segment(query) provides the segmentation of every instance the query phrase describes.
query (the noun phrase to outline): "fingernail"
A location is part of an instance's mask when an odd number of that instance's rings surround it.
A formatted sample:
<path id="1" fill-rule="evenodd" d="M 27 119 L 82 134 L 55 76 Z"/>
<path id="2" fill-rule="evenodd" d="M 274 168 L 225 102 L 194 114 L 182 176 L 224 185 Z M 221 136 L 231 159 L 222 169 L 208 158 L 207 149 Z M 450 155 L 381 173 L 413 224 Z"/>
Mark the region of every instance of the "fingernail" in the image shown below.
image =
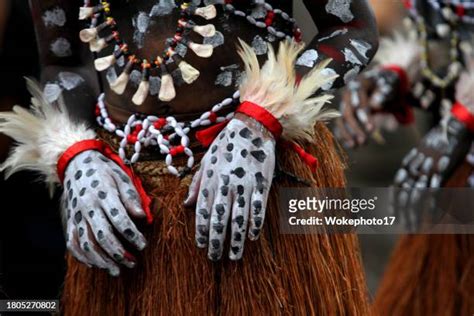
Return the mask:
<path id="1" fill-rule="evenodd" d="M 260 234 L 260 230 L 256 229 L 252 229 L 249 234 L 249 238 L 251 241 L 255 241 L 259 239 Z"/>
<path id="2" fill-rule="evenodd" d="M 125 260 L 124 264 L 129 268 L 134 268 L 136 265 L 136 258 L 132 254 L 128 252 L 124 252 L 124 254 L 123 256 Z"/>
<path id="3" fill-rule="evenodd" d="M 138 245 L 138 249 L 141 251 L 146 248 L 147 244 L 147 242 L 145 238 L 143 236 L 142 239 L 141 237 Z"/>
<path id="4" fill-rule="evenodd" d="M 108 271 L 110 276 L 111 275 L 113 277 L 118 277 L 120 275 L 120 271 L 119 268 L 110 268 Z"/>
<path id="5" fill-rule="evenodd" d="M 209 253 L 208 255 L 208 259 L 214 262 L 216 262 L 220 260 L 221 258 L 221 256 L 217 253 Z"/>

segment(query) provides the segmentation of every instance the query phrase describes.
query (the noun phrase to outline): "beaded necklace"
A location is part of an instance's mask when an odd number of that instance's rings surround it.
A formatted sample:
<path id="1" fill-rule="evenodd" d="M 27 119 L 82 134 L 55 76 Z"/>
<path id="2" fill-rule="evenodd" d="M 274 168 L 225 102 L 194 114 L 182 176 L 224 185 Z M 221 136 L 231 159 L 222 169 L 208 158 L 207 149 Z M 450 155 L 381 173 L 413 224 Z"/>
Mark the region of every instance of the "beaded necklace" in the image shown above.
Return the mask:
<path id="1" fill-rule="evenodd" d="M 429 54 L 429 46 L 428 35 L 425 22 L 423 18 L 419 16 L 416 20 L 420 39 L 420 46 L 422 47 L 421 62 L 421 71 L 423 76 L 427 79 L 435 86 L 442 89 L 445 89 L 453 83 L 459 76 L 462 69 L 462 64 L 460 63 L 459 44 L 460 41 L 458 32 L 451 32 L 449 53 L 450 57 L 450 65 L 448 66 L 447 73 L 443 78 L 439 77 L 430 67 Z"/>
<path id="2" fill-rule="evenodd" d="M 405 4 L 417 26 L 417 30 L 420 41 L 420 46 L 422 50 L 421 56 L 421 72 L 424 78 L 428 79 L 432 85 L 443 90 L 450 86 L 458 77 L 463 67 L 460 61 L 459 44 L 460 46 L 460 34 L 455 30 L 450 30 L 449 27 L 447 32 L 437 32 L 445 36 L 449 35 L 450 37 L 449 41 L 450 45 L 449 51 L 450 63 L 447 70 L 447 74 L 442 78 L 437 75 L 435 71 L 431 69 L 429 57 L 429 42 L 427 29 L 425 19 L 419 13 L 416 8 L 416 0 L 405 0 Z M 427 2 L 439 4 L 441 3 L 435 0 L 430 0 Z"/>
<path id="3" fill-rule="evenodd" d="M 141 152 L 144 147 L 156 148 L 157 152 L 165 156 L 165 161 L 168 172 L 176 176 L 183 176 L 189 172 L 194 164 L 194 154 L 190 147 L 190 134 L 193 130 L 230 120 L 235 113 L 230 113 L 224 116 L 218 114 L 224 109 L 236 106 L 240 103 L 240 94 L 237 90 L 229 97 L 214 105 L 211 110 L 204 113 L 197 119 L 189 122 L 181 122 L 171 116 L 161 117 L 136 113 L 130 116 L 126 124 L 120 126 L 110 118 L 104 101 L 106 95 L 99 96 L 96 107 L 96 113 L 97 123 L 107 131 L 116 135 L 120 138 L 119 156 L 127 163 L 132 164 L 139 160 Z M 269 35 L 273 36 L 276 40 L 291 39 L 300 42 L 302 36 L 301 31 L 296 25 L 295 20 L 282 10 L 274 8 L 263 0 L 254 0 L 254 5 L 263 6 L 265 13 L 262 18 L 255 18 L 251 14 L 235 8 L 231 0 L 226 0 L 222 7 L 226 13 L 243 19 L 249 23 L 261 29 L 266 29 Z M 91 20 L 91 28 L 97 28 L 101 25 L 107 29 L 111 26 L 103 24 L 106 20 L 99 24 L 101 7 L 90 7 L 90 0 L 85 0 L 83 8 L 92 8 L 92 13 L 86 12 Z M 124 50 L 123 54 L 129 59 L 121 75 L 130 73 L 131 69 L 139 64 L 138 58 L 129 52 Z M 188 156 L 186 166 L 178 168 L 173 163 L 173 158 L 180 155 Z M 286 29 L 280 30 L 276 29 L 275 20 L 278 15 L 287 25 Z M 96 32 L 92 30 L 92 35 L 96 36 L 93 40 L 102 41 L 98 36 L 100 29 Z M 133 153 L 127 158 L 126 147 L 131 146 Z M 142 74 L 146 72 L 153 71 L 156 67 L 142 69 Z M 162 63 L 166 68 L 169 64 Z M 111 87 L 116 85 L 112 82 Z M 172 55 L 170 60 L 174 60 Z"/>
<path id="4" fill-rule="evenodd" d="M 182 2 L 178 7 L 180 15 L 174 36 L 167 39 L 164 51 L 157 56 L 149 59 L 145 58 L 139 58 L 136 53 L 131 52 L 127 44 L 120 35 L 117 26 L 117 21 L 113 18 L 110 1 L 103 1 L 94 6 L 87 0 L 84 6 L 80 8 L 79 20 L 90 20 L 90 27 L 82 30 L 79 35 L 81 40 L 89 45 L 91 52 L 99 52 L 108 46 L 114 45 L 115 49 L 113 54 L 95 60 L 95 66 L 98 71 L 104 71 L 115 65 L 118 59 L 123 56 L 127 62 L 121 74 L 114 82 L 110 83 L 110 89 L 119 95 L 123 94 L 130 79 L 130 73 L 135 69 L 141 71 L 142 79 L 132 99 L 133 103 L 138 106 L 142 104 L 149 95 L 150 89 L 149 79 L 152 72 L 158 74 L 161 84 L 158 95 L 159 101 L 168 102 L 176 98 L 176 89 L 169 69 L 173 64 L 178 67 L 185 83 L 191 84 L 199 78 L 201 72 L 185 61 L 183 56 L 177 53 L 176 48 L 179 44 L 187 46 L 198 56 L 202 58 L 208 58 L 212 56 L 214 47 L 210 44 L 202 44 L 193 42 L 189 38 L 189 33 L 194 32 L 204 37 L 211 37 L 217 32 L 214 24 L 199 25 L 191 19 L 194 15 L 209 20 L 214 19 L 217 15 L 216 5 L 199 6 L 187 1 Z M 223 9 L 237 17 L 243 17 L 247 22 L 267 31 L 271 35 L 278 39 L 291 38 L 287 33 L 276 29 L 278 17 L 291 32 L 292 37 L 297 41 L 301 41 L 301 31 L 296 25 L 294 20 L 286 13 L 281 10 L 275 9 L 264 1 L 260 0 L 254 0 L 252 4 L 263 6 L 266 12 L 263 18 L 257 19 L 243 11 L 236 9 L 232 4 L 232 0 L 224 0 Z M 104 37 L 99 35 L 108 31 L 110 34 Z"/>

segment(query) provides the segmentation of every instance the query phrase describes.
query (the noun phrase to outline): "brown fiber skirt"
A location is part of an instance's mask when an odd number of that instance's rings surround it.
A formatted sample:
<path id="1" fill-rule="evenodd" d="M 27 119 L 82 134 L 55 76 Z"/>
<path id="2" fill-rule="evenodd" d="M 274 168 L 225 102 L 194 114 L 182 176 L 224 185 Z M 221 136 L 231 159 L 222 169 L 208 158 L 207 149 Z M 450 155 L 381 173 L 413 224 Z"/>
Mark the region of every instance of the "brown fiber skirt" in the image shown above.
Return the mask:
<path id="1" fill-rule="evenodd" d="M 182 206 L 192 176 L 181 179 L 162 173 L 163 164 L 156 161 L 144 161 L 135 165 L 135 170 L 142 178 L 145 186 L 155 201 L 155 219 L 152 225 L 142 225 L 141 229 L 148 241 L 148 247 L 137 255 L 138 261 L 136 268 L 131 270 L 124 268 L 120 277 L 115 278 L 98 269 L 89 269 L 68 255 L 67 260 L 68 268 L 62 295 L 62 309 L 65 315 L 280 315 L 369 315 L 368 295 L 360 259 L 357 236 L 347 234 L 331 235 L 283 235 L 279 233 L 278 223 L 277 192 L 279 187 L 297 186 L 288 176 L 275 179 L 269 201 L 264 228 L 260 239 L 254 242 L 247 240 L 243 259 L 235 263 L 226 258 L 215 264 L 207 259 L 207 251 L 199 249 L 194 245 L 194 210 Z M 331 134 L 324 125 L 318 125 L 315 145 L 305 147 L 319 158 L 320 168 L 313 175 L 294 153 L 283 150 L 278 151 L 279 162 L 284 169 L 310 181 L 313 185 L 321 187 L 343 187 L 345 183 L 343 172 L 344 166 L 335 148 Z"/>

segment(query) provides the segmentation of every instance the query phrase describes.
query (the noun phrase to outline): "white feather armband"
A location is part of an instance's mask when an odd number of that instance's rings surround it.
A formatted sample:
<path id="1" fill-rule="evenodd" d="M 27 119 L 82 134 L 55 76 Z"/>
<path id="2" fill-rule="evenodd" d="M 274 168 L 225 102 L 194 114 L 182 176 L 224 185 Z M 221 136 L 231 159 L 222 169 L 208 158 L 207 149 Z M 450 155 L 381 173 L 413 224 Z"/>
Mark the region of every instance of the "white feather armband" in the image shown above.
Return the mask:
<path id="1" fill-rule="evenodd" d="M 267 110 L 279 121 L 283 128 L 282 138 L 288 140 L 314 140 L 315 124 L 319 121 L 324 121 L 339 116 L 338 111 L 323 108 L 334 96 L 327 94 L 314 97 L 315 93 L 325 84 L 334 80 L 338 75 L 325 76 L 323 70 L 330 61 L 322 62 L 316 67 L 298 83 L 296 78 L 295 65 L 298 55 L 304 46 L 293 42 L 287 41 L 280 43 L 277 56 L 270 44 L 268 48 L 268 59 L 261 69 L 255 51 L 241 40 L 241 47 L 239 53 L 245 65 L 245 72 L 240 88 L 240 102 L 248 101 L 257 104 Z"/>
<path id="2" fill-rule="evenodd" d="M 385 37 L 381 39 L 378 51 L 374 58 L 374 62 L 381 66 L 392 65 L 396 65 L 403 69 L 406 73 L 410 82 L 416 82 L 419 78 L 421 71 L 421 58 L 422 50 L 417 33 L 410 30 L 408 25 L 404 30 L 394 32 L 393 37 Z"/>
<path id="3" fill-rule="evenodd" d="M 57 162 L 61 154 L 78 141 L 95 138 L 96 134 L 84 124 L 75 123 L 71 119 L 63 102 L 59 101 L 57 105 L 51 104 L 45 100 L 37 84 L 31 80 L 27 80 L 28 89 L 32 95 L 31 111 L 15 105 L 12 112 L 0 112 L 0 132 L 10 137 L 16 142 L 7 159 L 0 167 L 0 171 L 5 171 L 6 178 L 20 170 L 30 170 L 38 172 L 43 176 L 51 191 L 60 183 L 56 170 Z"/>

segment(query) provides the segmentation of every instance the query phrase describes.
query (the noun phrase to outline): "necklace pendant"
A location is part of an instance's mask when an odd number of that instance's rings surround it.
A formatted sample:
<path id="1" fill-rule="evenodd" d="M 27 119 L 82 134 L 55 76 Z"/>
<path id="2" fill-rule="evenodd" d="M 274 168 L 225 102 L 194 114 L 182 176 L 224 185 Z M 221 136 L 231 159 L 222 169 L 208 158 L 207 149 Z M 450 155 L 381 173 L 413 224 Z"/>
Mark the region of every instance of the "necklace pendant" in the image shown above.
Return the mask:
<path id="1" fill-rule="evenodd" d="M 159 100 L 163 101 L 164 102 L 168 102 L 172 100 L 176 97 L 176 93 L 172 76 L 169 74 L 164 64 L 162 64 L 161 67 L 162 76 L 161 79 L 161 85 L 159 93 Z"/>
<path id="2" fill-rule="evenodd" d="M 181 72 L 182 77 L 184 81 L 188 84 L 192 83 L 198 79 L 200 75 L 200 72 L 192 66 L 183 60 L 182 60 L 178 62 L 178 66 Z"/>
<path id="3" fill-rule="evenodd" d="M 210 20 L 215 18 L 217 14 L 217 11 L 215 6 L 213 5 L 209 5 L 205 7 L 196 8 L 194 12 L 192 13 L 195 15 L 200 16 L 207 20 Z"/>
<path id="4" fill-rule="evenodd" d="M 196 33 L 197 33 L 204 37 L 211 37 L 215 35 L 216 34 L 216 30 L 214 25 L 213 24 L 210 24 L 202 26 L 197 25 L 193 27 L 193 31 Z"/>
<path id="5" fill-rule="evenodd" d="M 193 42 L 189 42 L 188 47 L 198 56 L 204 58 L 208 58 L 212 56 L 213 52 L 213 46 L 209 44 L 198 44 Z"/>
<path id="6" fill-rule="evenodd" d="M 130 75 L 131 72 L 136 60 L 134 56 L 130 56 L 128 61 L 124 69 L 121 74 L 114 82 L 109 85 L 112 91 L 119 95 L 123 94 L 129 81 Z"/>

